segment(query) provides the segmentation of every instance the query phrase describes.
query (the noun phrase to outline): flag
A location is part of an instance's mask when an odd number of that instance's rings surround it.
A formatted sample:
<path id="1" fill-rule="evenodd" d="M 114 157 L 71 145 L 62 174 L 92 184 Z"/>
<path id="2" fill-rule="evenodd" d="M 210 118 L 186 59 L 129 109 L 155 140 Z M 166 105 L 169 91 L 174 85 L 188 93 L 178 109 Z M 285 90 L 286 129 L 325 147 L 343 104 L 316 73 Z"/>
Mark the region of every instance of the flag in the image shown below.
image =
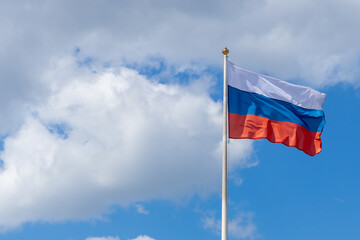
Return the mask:
<path id="1" fill-rule="evenodd" d="M 252 72 L 241 68 L 228 61 L 227 64 L 228 88 L 228 116 L 229 138 L 240 139 L 256 139 L 265 138 L 274 143 L 282 143 L 288 146 L 297 148 L 312 156 L 316 155 L 320 152 L 322 147 L 321 136 L 325 121 L 322 105 L 327 95 L 310 88 L 293 84 L 271 77 Z"/>

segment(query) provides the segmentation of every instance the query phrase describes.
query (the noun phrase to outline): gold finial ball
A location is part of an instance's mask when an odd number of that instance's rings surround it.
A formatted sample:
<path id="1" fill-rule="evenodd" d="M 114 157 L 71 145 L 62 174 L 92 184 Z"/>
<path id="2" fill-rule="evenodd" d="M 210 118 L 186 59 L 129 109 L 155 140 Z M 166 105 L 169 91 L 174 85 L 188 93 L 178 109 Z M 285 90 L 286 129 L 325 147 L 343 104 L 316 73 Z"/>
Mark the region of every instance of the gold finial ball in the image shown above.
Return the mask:
<path id="1" fill-rule="evenodd" d="M 226 55 L 229 53 L 229 50 L 225 47 L 222 51 L 223 54 Z"/>

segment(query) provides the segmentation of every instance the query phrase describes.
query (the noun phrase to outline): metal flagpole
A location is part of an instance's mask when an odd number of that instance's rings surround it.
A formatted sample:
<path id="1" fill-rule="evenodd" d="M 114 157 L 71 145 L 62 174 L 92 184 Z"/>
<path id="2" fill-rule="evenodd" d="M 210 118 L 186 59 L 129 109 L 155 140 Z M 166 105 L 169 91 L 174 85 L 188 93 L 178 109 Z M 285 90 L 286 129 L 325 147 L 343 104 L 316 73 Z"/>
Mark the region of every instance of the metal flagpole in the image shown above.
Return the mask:
<path id="1" fill-rule="evenodd" d="M 222 52 L 224 56 L 224 75 L 223 98 L 223 153 L 222 176 L 222 217 L 221 240 L 227 240 L 227 112 L 228 114 L 227 107 L 227 88 L 228 90 L 227 83 L 227 55 L 230 51 L 225 47 L 222 51 Z"/>

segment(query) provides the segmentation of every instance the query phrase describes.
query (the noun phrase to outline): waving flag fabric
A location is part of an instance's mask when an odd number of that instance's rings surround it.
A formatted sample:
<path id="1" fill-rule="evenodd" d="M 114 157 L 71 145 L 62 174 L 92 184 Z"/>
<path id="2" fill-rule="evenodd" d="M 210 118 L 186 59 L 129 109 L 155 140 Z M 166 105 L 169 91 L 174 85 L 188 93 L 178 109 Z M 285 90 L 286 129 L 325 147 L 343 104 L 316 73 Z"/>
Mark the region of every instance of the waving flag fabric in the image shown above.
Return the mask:
<path id="1" fill-rule="evenodd" d="M 327 95 L 310 88 L 296 85 L 274 78 L 249 71 L 241 68 L 228 61 L 227 63 L 228 89 L 228 106 L 229 138 L 243 139 L 245 138 L 256 139 L 265 138 L 274 143 L 282 143 L 288 146 L 297 148 L 312 156 L 317 154 L 321 151 L 322 145 L 320 137 L 325 123 L 325 119 L 322 105 Z"/>

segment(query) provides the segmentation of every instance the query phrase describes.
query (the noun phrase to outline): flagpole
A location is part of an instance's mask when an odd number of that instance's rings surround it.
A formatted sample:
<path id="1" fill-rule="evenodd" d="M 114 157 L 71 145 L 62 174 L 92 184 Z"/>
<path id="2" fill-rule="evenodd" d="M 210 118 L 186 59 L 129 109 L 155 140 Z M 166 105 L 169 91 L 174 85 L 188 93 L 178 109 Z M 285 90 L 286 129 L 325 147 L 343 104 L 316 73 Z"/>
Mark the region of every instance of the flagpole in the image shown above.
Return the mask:
<path id="1" fill-rule="evenodd" d="M 227 240 L 227 99 L 227 88 L 228 90 L 227 83 L 227 55 L 230 51 L 225 47 L 222 51 L 222 52 L 224 56 L 224 74 L 223 97 L 223 151 L 222 174 L 222 215 L 221 236 L 221 240 Z"/>

